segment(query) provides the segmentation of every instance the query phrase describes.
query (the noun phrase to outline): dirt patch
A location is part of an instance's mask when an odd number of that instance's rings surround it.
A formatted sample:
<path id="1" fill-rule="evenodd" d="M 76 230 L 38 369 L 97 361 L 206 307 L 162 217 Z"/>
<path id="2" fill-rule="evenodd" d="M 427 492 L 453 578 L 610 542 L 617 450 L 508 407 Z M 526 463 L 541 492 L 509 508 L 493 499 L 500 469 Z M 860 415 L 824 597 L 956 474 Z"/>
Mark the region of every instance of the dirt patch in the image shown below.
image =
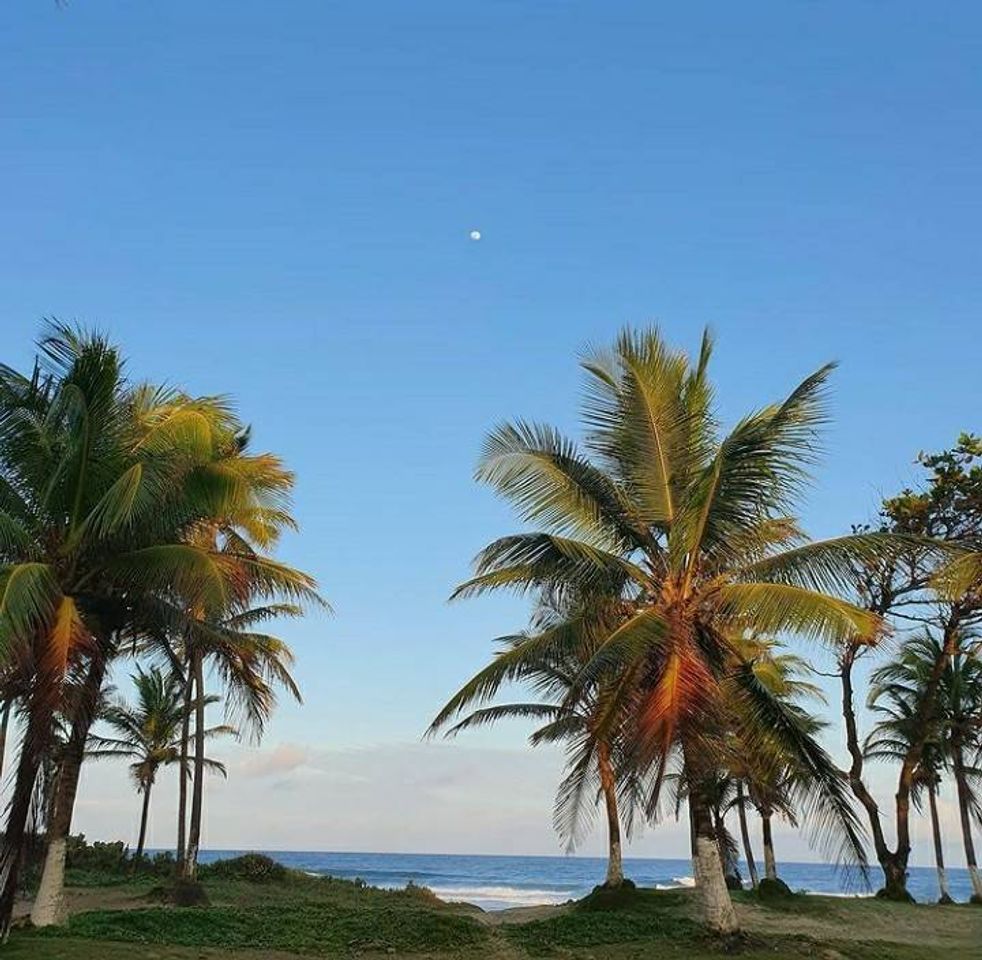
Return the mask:
<path id="1" fill-rule="evenodd" d="M 467 914 L 480 922 L 491 927 L 509 924 L 518 924 L 547 919 L 563 914 L 569 910 L 569 904 L 560 905 L 545 905 L 517 907 L 492 911 L 484 911 L 477 908 L 470 908 L 474 911 Z"/>
<path id="2" fill-rule="evenodd" d="M 941 908 L 935 905 L 894 904 L 881 901 L 858 902 L 853 899 L 844 904 L 835 898 L 807 897 L 776 909 L 746 902 L 736 905 L 741 922 L 751 933 L 766 935 L 806 936 L 821 941 L 873 941 L 955 947 L 968 942 L 982 942 L 982 912 L 962 907 Z"/>

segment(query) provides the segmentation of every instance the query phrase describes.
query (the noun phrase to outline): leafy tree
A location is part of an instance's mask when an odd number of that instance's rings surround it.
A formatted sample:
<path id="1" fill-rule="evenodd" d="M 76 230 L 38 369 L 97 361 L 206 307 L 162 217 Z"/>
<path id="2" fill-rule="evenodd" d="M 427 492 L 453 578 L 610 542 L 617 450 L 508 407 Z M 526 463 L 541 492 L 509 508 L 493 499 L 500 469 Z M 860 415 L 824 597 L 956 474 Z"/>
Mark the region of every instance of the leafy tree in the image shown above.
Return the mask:
<path id="1" fill-rule="evenodd" d="M 942 700 L 944 741 L 942 747 L 955 779 L 965 857 L 973 891 L 971 900 L 975 903 L 982 903 L 982 877 L 976 856 L 972 832 L 972 824 L 982 825 L 982 684 L 982 645 L 977 641 L 963 645 L 962 651 L 950 659 L 943 678 Z"/>
<path id="2" fill-rule="evenodd" d="M 941 829 L 936 804 L 937 790 L 944 766 L 943 742 L 945 737 L 943 694 L 934 713 L 925 723 L 921 706 L 934 665 L 940 654 L 938 641 L 929 635 L 921 635 L 908 642 L 897 659 L 879 668 L 872 674 L 868 705 L 878 718 L 876 726 L 866 740 L 864 751 L 866 758 L 902 764 L 910 752 L 913 744 L 926 736 L 912 782 L 911 801 L 919 812 L 923 806 L 923 795 L 927 793 L 941 903 L 952 903 L 945 867 Z"/>
<path id="3" fill-rule="evenodd" d="M 276 687 L 281 685 L 298 703 L 302 697 L 290 671 L 294 657 L 284 640 L 256 628 L 270 620 L 301 615 L 301 608 L 293 603 L 272 602 L 262 606 L 250 607 L 247 602 L 258 594 L 267 599 L 283 593 L 321 603 L 314 591 L 314 582 L 307 575 L 280 564 L 274 577 L 265 583 L 246 579 L 236 601 L 193 620 L 184 634 L 184 656 L 188 669 L 180 752 L 182 767 L 186 765 L 189 751 L 188 720 L 193 713 L 192 793 L 185 844 L 185 803 L 179 803 L 179 864 L 184 880 L 195 881 L 202 820 L 205 761 L 205 664 L 210 664 L 221 682 L 228 715 L 257 742 L 277 702 Z"/>
<path id="4" fill-rule="evenodd" d="M 116 736 L 90 735 L 86 755 L 90 758 L 122 758 L 131 760 L 130 772 L 142 798 L 139 836 L 135 856 L 138 863 L 144 852 L 151 793 L 161 767 L 177 764 L 180 759 L 180 731 L 185 709 L 180 678 L 155 667 L 145 671 L 138 667 L 133 679 L 136 690 L 136 706 L 131 706 L 122 700 L 107 706 L 98 717 Z M 226 724 L 204 730 L 205 738 L 235 734 L 235 729 Z M 205 758 L 204 765 L 208 770 L 226 775 L 225 767 L 219 762 Z M 181 777 L 187 777 L 190 771 L 185 767 L 179 771 Z M 206 697 L 206 704 L 216 702 L 218 697 Z"/>
<path id="5" fill-rule="evenodd" d="M 39 358 L 30 376 L 0 366 L 0 643 L 8 663 L 16 663 L 26 685 L 22 698 L 25 726 L 0 858 L 0 934 L 9 929 L 23 842 L 38 772 L 50 762 L 55 718 L 65 716 L 71 731 L 60 762 L 48 834 L 46 862 L 35 912 L 39 923 L 56 921 L 62 913 L 64 855 L 85 744 L 97 710 L 108 665 L 121 649 L 159 631 L 162 601 L 181 611 L 226 602 L 246 572 L 260 585 L 276 579 L 278 567 L 266 558 L 202 541 L 199 531 L 217 518 L 240 516 L 262 529 L 267 520 L 265 499 L 250 485 L 248 472 L 228 463 L 239 452 L 245 432 L 226 403 L 216 398 L 191 399 L 175 391 L 129 383 L 118 350 L 104 338 L 61 325 L 51 327 L 39 343 Z M 69 698 L 69 677 L 78 678 L 80 693 Z"/>
<path id="6" fill-rule="evenodd" d="M 784 754 L 779 744 L 756 743 L 754 750 L 746 749 L 737 735 L 732 742 L 728 764 L 730 776 L 734 781 L 734 795 L 730 805 L 737 809 L 745 854 L 753 886 L 759 885 L 746 816 L 747 801 L 753 804 L 761 818 L 765 875 L 770 881 L 778 878 L 772 831 L 773 816 L 778 813 L 794 825 L 798 826 L 797 805 L 808 815 L 812 811 L 813 803 L 807 771 L 797 769 L 795 756 Z M 816 736 L 825 726 L 803 708 L 802 701 L 810 699 L 825 702 L 820 688 L 801 677 L 811 670 L 805 660 L 795 654 L 783 652 L 780 644 L 768 638 L 745 636 L 736 641 L 743 656 L 751 666 L 756 679 L 785 704 L 785 708 L 798 714 L 799 723 L 810 736 Z M 832 825 L 819 821 L 817 838 L 821 843 L 823 831 Z M 744 785 L 748 794 L 744 798 Z"/>
<path id="7" fill-rule="evenodd" d="M 855 708 L 855 668 L 876 649 L 858 638 L 842 647 L 839 657 L 843 718 L 851 762 L 848 774 L 852 791 L 865 809 L 876 855 L 884 874 L 883 896 L 903 900 L 911 899 L 906 886 L 910 849 L 910 809 L 923 753 L 929 741 L 944 671 L 952 658 L 959 655 L 961 643 L 982 620 L 982 567 L 975 559 L 982 548 L 982 440 L 965 433 L 953 448 L 938 454 L 920 454 L 917 462 L 929 473 L 921 490 L 907 489 L 883 502 L 877 530 L 903 538 L 908 547 L 876 556 L 858 557 L 850 579 L 859 604 L 870 612 L 889 619 L 901 642 L 926 630 L 937 639 L 936 657 L 924 681 L 923 694 L 910 721 L 912 735 L 900 764 L 894 802 L 895 845 L 889 845 L 877 802 L 865 781 L 863 746 Z"/>
<path id="8" fill-rule="evenodd" d="M 515 652 L 523 653 L 533 635 L 526 633 L 500 639 L 504 647 L 495 659 L 454 695 L 431 725 L 430 734 L 446 727 L 447 737 L 510 717 L 543 721 L 528 739 L 532 746 L 558 742 L 566 744 L 566 773 L 558 789 L 554 813 L 554 826 L 569 851 L 573 850 L 592 821 L 598 798 L 603 801 L 607 824 L 608 864 L 604 886 L 618 888 L 624 881 L 619 792 L 629 803 L 628 833 L 636 820 L 633 814 L 642 802 L 639 784 L 624 753 L 623 723 L 610 722 L 612 689 L 600 682 L 581 687 L 578 676 L 595 651 L 594 632 L 582 618 L 571 618 L 547 609 L 540 610 L 536 623 L 540 630 L 580 630 L 580 641 L 576 648 L 555 657 L 547 647 L 541 657 L 514 659 Z M 459 715 L 475 704 L 491 704 L 504 680 L 521 681 L 540 697 L 539 701 L 484 705 L 463 717 Z"/>
<path id="9" fill-rule="evenodd" d="M 723 437 L 718 430 L 707 371 L 712 345 L 706 335 L 696 364 L 667 346 L 656 331 L 627 331 L 610 350 L 593 352 L 583 360 L 589 385 L 583 413 L 588 454 L 550 427 L 521 422 L 497 427 L 487 439 L 477 475 L 513 503 L 522 519 L 543 529 L 500 538 L 480 552 L 475 576 L 456 590 L 458 598 L 498 589 L 605 595 L 607 607 L 621 613 L 581 676 L 582 685 L 604 677 L 624 681 L 618 697 L 634 711 L 638 753 L 648 755 L 654 768 L 654 795 L 674 754 L 681 758 L 694 830 L 699 894 L 704 921 L 716 932 L 731 933 L 739 926 L 725 886 L 710 803 L 700 787 L 718 767 L 728 710 L 743 715 L 745 744 L 778 743 L 816 785 L 823 805 L 843 826 L 858 857 L 863 840 L 840 773 L 797 715 L 760 683 L 731 640 L 747 631 L 772 635 L 785 631 L 835 645 L 857 637 L 872 639 L 880 629 L 879 617 L 834 595 L 856 561 L 892 553 L 891 538 L 865 533 L 816 543 L 804 542 L 791 518 L 816 453 L 816 432 L 825 419 L 823 391 L 832 367 L 822 367 L 782 401 L 743 418 Z M 515 658 L 569 642 L 568 630 L 535 635 L 514 651 Z"/>

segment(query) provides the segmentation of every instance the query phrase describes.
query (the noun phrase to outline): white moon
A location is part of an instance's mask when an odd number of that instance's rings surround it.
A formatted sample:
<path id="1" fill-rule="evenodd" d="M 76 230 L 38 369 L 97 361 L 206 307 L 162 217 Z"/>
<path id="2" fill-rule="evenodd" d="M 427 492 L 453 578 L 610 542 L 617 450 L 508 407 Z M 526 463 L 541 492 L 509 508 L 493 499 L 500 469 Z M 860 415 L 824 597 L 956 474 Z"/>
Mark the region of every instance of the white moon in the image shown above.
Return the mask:
<path id="1" fill-rule="evenodd" d="M 471 230 L 469 234 L 469 238 L 473 241 L 479 241 L 482 236 L 481 232 L 478 230 Z"/>

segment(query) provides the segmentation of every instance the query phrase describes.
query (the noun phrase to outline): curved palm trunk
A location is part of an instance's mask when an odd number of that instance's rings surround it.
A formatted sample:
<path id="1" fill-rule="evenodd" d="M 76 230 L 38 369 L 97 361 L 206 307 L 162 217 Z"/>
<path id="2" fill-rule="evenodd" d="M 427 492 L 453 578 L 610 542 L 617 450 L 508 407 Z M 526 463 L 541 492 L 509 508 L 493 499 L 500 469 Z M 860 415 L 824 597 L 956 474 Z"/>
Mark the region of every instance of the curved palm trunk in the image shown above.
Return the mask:
<path id="1" fill-rule="evenodd" d="M 851 760 L 848 776 L 851 790 L 866 812 L 876 857 L 884 875 L 884 886 L 881 892 L 887 899 L 904 901 L 912 899 L 907 890 L 907 864 L 910 852 L 909 835 L 909 782 L 905 793 L 903 789 L 904 774 L 902 770 L 897 797 L 897 828 L 898 842 L 896 850 L 891 850 L 887 844 L 877 803 L 867 788 L 863 778 L 864 759 L 855 712 L 852 674 L 855 652 L 843 658 L 841 666 L 842 709 L 845 726 L 847 746 Z M 906 847 L 901 841 L 901 837 L 907 837 Z"/>
<path id="2" fill-rule="evenodd" d="M 145 845 L 151 790 L 154 781 L 150 780 L 144 785 L 140 827 L 139 834 L 138 843 L 135 855 L 135 865 L 138 866 L 143 856 Z"/>
<path id="3" fill-rule="evenodd" d="M 760 811 L 762 827 L 762 835 L 765 875 L 768 880 L 778 880 L 772 833 L 772 814 L 768 808 Z"/>
<path id="4" fill-rule="evenodd" d="M 192 881 L 196 879 L 197 861 L 199 851 L 202 820 L 205 735 L 203 664 L 201 652 L 193 652 L 192 659 L 194 676 L 195 698 L 194 704 L 195 718 L 194 743 L 194 774 L 190 818 L 186 854 L 184 862 L 183 877 Z"/>
<path id="5" fill-rule="evenodd" d="M 960 744 L 956 744 L 953 753 L 953 771 L 956 783 L 959 806 L 960 821 L 964 847 L 966 864 L 969 873 L 973 891 L 972 902 L 982 903 L 982 873 L 978 867 L 972 834 L 970 792 L 964 760 L 963 750 Z"/>
<path id="6" fill-rule="evenodd" d="M 717 934 L 727 936 L 739 932 L 739 925 L 725 880 L 719 844 L 713 823 L 710 805 L 704 798 L 695 778 L 689 774 L 689 807 L 695 841 L 694 864 L 697 895 L 702 919 L 708 929 Z"/>
<path id="7" fill-rule="evenodd" d="M 746 813 L 746 804 L 742 781 L 737 780 L 736 787 L 737 807 L 744 853 L 752 886 L 755 890 L 758 886 L 759 878 L 752 848 Z"/>
<path id="8" fill-rule="evenodd" d="M 45 705 L 35 703 L 28 716 L 27 727 L 21 747 L 0 857 L 0 937 L 5 942 L 8 938 L 18 886 L 27 823 L 31 808 L 35 784 L 43 755 L 51 733 L 52 710 Z"/>
<path id="9" fill-rule="evenodd" d="M 63 924 L 68 919 L 64 893 L 67 842 L 70 833 L 81 768 L 90 729 L 94 721 L 107 665 L 105 659 L 99 655 L 90 665 L 80 696 L 70 736 L 58 776 L 51 818 L 49 822 L 44 866 L 37 894 L 32 908 L 31 919 L 33 926 L 40 927 Z"/>
<path id="10" fill-rule="evenodd" d="M 623 881 L 623 870 L 621 836 L 616 791 L 616 783 L 610 756 L 609 748 L 605 742 L 598 746 L 598 763 L 601 786 L 605 802 L 608 828 L 608 865 L 605 883 L 605 887 L 619 887 Z"/>
<path id="11" fill-rule="evenodd" d="M 940 896 L 939 903 L 952 903 L 945 869 L 941 831 L 936 802 L 936 786 L 933 780 L 928 782 L 929 807 Z"/>
<path id="12" fill-rule="evenodd" d="M 186 851 L 187 823 L 187 797 L 190 721 L 194 688 L 190 660 L 187 665 L 188 674 L 184 689 L 184 709 L 181 734 L 179 768 L 179 786 L 176 860 L 179 872 L 183 874 Z"/>

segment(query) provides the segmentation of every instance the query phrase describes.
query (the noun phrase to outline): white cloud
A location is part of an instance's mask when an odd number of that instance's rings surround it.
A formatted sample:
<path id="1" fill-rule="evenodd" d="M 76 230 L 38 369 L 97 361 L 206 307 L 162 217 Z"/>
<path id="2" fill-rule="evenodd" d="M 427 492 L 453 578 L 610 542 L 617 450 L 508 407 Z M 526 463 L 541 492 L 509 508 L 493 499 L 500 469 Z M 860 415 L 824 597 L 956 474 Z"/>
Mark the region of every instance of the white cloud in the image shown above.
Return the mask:
<path id="1" fill-rule="evenodd" d="M 204 846 L 219 849 L 275 849 L 524 854 L 561 854 L 551 823 L 552 797 L 563 764 L 560 751 L 497 748 L 456 743 L 391 743 L 359 748 L 325 748 L 294 741 L 257 749 L 228 745 L 218 755 L 229 767 L 229 780 L 209 777 L 205 806 Z M 124 764 L 89 763 L 84 770 L 75 827 L 93 838 L 136 840 L 139 805 Z M 628 855 L 658 857 L 687 857 L 688 848 L 687 824 L 671 820 L 647 831 L 629 847 Z M 176 820 L 176 777 L 171 770 L 160 778 L 152 803 L 150 846 L 173 846 Z M 946 790 L 940 804 L 948 858 L 953 866 L 962 862 L 956 805 Z M 775 838 L 779 859 L 817 860 L 800 831 L 778 825 Z M 929 822 L 917 816 L 912 823 L 916 863 L 933 863 Z M 893 771 L 876 769 L 875 783 L 888 819 Z M 585 854 L 602 854 L 605 842 L 600 822 L 580 851 Z M 759 830 L 754 823 L 754 840 L 759 858 Z"/>

